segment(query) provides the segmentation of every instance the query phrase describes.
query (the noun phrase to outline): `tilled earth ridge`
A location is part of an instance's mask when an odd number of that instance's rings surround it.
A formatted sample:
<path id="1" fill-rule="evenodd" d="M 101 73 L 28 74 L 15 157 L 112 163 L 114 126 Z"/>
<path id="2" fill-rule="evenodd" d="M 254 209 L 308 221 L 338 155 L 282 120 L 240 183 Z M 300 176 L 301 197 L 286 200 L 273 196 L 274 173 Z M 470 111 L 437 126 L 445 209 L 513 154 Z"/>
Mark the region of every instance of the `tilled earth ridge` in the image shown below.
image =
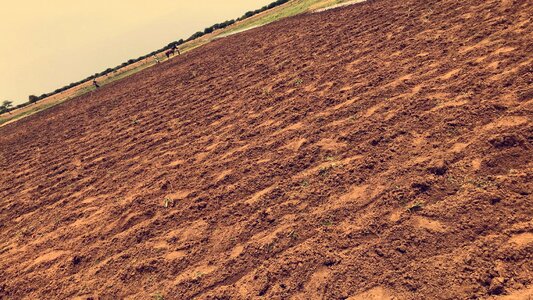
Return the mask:
<path id="1" fill-rule="evenodd" d="M 504 0 L 386 1 L 382 0 L 296 17 L 216 41 L 180 57 L 0 129 L 0 299 L 147 299 L 155 295 L 170 299 L 522 299 L 533 296 L 533 275 L 532 118 L 533 2 Z"/>

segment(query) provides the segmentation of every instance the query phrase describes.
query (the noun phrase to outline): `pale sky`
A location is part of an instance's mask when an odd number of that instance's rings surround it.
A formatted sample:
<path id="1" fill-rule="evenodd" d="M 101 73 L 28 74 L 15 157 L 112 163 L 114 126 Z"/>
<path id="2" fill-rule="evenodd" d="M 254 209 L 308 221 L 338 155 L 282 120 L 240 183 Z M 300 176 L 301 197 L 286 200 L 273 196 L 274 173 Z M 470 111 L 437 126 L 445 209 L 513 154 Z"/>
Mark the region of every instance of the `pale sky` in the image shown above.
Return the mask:
<path id="1" fill-rule="evenodd" d="M 161 48 L 173 41 L 187 38 L 194 33 L 214 24 L 239 17 L 247 11 L 257 9 L 275 0 L 94 0 L 90 1 L 70 0 L 0 0 L 0 101 L 11 100 L 16 104 L 26 102 L 31 94 L 38 96 L 82 79 L 111 67 Z"/>

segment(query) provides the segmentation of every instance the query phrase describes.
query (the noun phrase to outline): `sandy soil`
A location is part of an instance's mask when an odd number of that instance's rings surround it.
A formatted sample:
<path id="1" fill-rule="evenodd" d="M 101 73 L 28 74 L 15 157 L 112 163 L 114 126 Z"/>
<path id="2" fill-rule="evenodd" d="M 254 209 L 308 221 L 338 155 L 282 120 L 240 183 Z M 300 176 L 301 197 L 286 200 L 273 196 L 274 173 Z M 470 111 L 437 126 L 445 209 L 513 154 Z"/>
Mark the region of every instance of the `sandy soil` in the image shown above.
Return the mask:
<path id="1" fill-rule="evenodd" d="M 533 1 L 467 0 L 409 1 L 371 1 L 328 11 L 296 17 L 219 40 L 94 92 L 0 128 L 0 299 L 146 299 L 157 294 L 169 299 L 527 299 L 533 295 L 533 274 L 532 119 Z"/>

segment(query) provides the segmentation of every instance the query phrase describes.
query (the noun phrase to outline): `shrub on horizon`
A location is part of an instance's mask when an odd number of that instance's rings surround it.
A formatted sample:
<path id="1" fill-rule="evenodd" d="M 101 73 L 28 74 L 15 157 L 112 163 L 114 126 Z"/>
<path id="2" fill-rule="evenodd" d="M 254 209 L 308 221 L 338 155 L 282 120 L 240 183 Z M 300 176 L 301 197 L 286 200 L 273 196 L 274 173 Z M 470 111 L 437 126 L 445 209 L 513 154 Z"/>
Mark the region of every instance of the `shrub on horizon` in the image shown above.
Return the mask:
<path id="1" fill-rule="evenodd" d="M 40 98 L 34 95 L 30 95 L 29 98 L 29 103 L 34 103 L 38 101 L 39 99 Z"/>

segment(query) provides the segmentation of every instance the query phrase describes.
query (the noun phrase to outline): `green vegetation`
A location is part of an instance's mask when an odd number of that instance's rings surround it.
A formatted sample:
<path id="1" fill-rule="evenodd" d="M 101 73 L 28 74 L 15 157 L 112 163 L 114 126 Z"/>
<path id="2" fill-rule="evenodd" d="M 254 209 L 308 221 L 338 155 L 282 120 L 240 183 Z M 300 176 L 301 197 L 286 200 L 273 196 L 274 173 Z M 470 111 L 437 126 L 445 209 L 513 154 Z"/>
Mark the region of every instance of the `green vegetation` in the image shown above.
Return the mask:
<path id="1" fill-rule="evenodd" d="M 299 234 L 297 233 L 293 230 L 292 230 L 288 232 L 287 235 L 289 238 L 293 239 L 297 239 L 299 238 Z"/>
<path id="2" fill-rule="evenodd" d="M 220 23 L 218 23 L 210 27 L 204 29 L 204 31 L 200 31 L 194 34 L 185 41 L 191 41 L 199 38 L 206 34 L 212 33 L 216 30 L 225 28 L 235 23 L 249 18 L 265 11 L 289 2 L 289 0 L 278 0 L 271 3 L 259 9 L 252 11 L 248 11 L 242 16 L 236 20 L 230 20 Z"/>
<path id="3" fill-rule="evenodd" d="M 165 198 L 163 202 L 165 208 L 172 207 L 174 207 L 175 203 L 175 201 L 173 199 L 169 198 Z"/>
<path id="4" fill-rule="evenodd" d="M 195 273 L 195 278 L 193 279 L 199 279 L 203 277 L 204 275 L 202 272 L 198 271 Z"/>
<path id="5" fill-rule="evenodd" d="M 152 297 L 153 300 L 165 300 L 165 297 L 160 293 L 155 293 Z"/>
<path id="6" fill-rule="evenodd" d="M 486 190 L 487 189 L 490 187 L 496 186 L 493 180 L 489 177 L 476 177 L 470 181 L 472 184 L 478 188 Z"/>
<path id="7" fill-rule="evenodd" d="M 20 119 L 24 117 L 35 113 L 49 108 L 60 103 L 59 101 L 58 103 L 54 103 L 48 104 L 42 106 L 36 107 L 32 109 L 19 114 L 17 114 L 9 115 L 5 117 L 0 119 L 0 125 L 1 125 L 8 122 Z"/>
<path id="8" fill-rule="evenodd" d="M 407 211 L 411 213 L 422 210 L 424 203 L 420 201 L 418 201 L 411 204 L 407 207 Z"/>
<path id="9" fill-rule="evenodd" d="M 304 180 L 300 182 L 300 186 L 305 188 L 306 187 L 310 186 L 309 185 L 309 181 L 308 180 Z"/>
<path id="10" fill-rule="evenodd" d="M 327 217 L 329 218 L 327 218 L 323 220 L 322 221 L 322 225 L 326 227 L 330 227 L 334 225 L 333 220 L 332 222 L 331 218 Z"/>
<path id="11" fill-rule="evenodd" d="M 334 162 L 330 164 L 322 167 L 318 170 L 318 175 L 326 175 L 333 169 L 337 167 L 342 167 L 342 164 L 339 164 Z"/>
<path id="12" fill-rule="evenodd" d="M 341 4 L 350 0 L 294 0 L 290 2 L 290 4 L 282 8 L 274 9 L 272 13 L 266 14 L 260 18 L 253 18 L 246 22 L 242 22 L 238 25 L 233 27 L 227 32 L 223 35 L 230 35 L 230 34 L 242 31 L 246 29 L 261 26 L 285 18 L 308 12 L 314 10 L 322 9 L 326 7 Z"/>
<path id="13" fill-rule="evenodd" d="M 3 101 L 2 105 L 0 105 L 0 113 L 10 112 L 9 111 L 13 108 L 12 104 L 13 102 L 8 100 L 4 100 L 6 101 Z"/>
<path id="14" fill-rule="evenodd" d="M 29 98 L 29 103 L 34 103 L 38 101 L 39 99 L 40 101 L 39 97 L 38 97 L 34 95 L 30 95 Z"/>

